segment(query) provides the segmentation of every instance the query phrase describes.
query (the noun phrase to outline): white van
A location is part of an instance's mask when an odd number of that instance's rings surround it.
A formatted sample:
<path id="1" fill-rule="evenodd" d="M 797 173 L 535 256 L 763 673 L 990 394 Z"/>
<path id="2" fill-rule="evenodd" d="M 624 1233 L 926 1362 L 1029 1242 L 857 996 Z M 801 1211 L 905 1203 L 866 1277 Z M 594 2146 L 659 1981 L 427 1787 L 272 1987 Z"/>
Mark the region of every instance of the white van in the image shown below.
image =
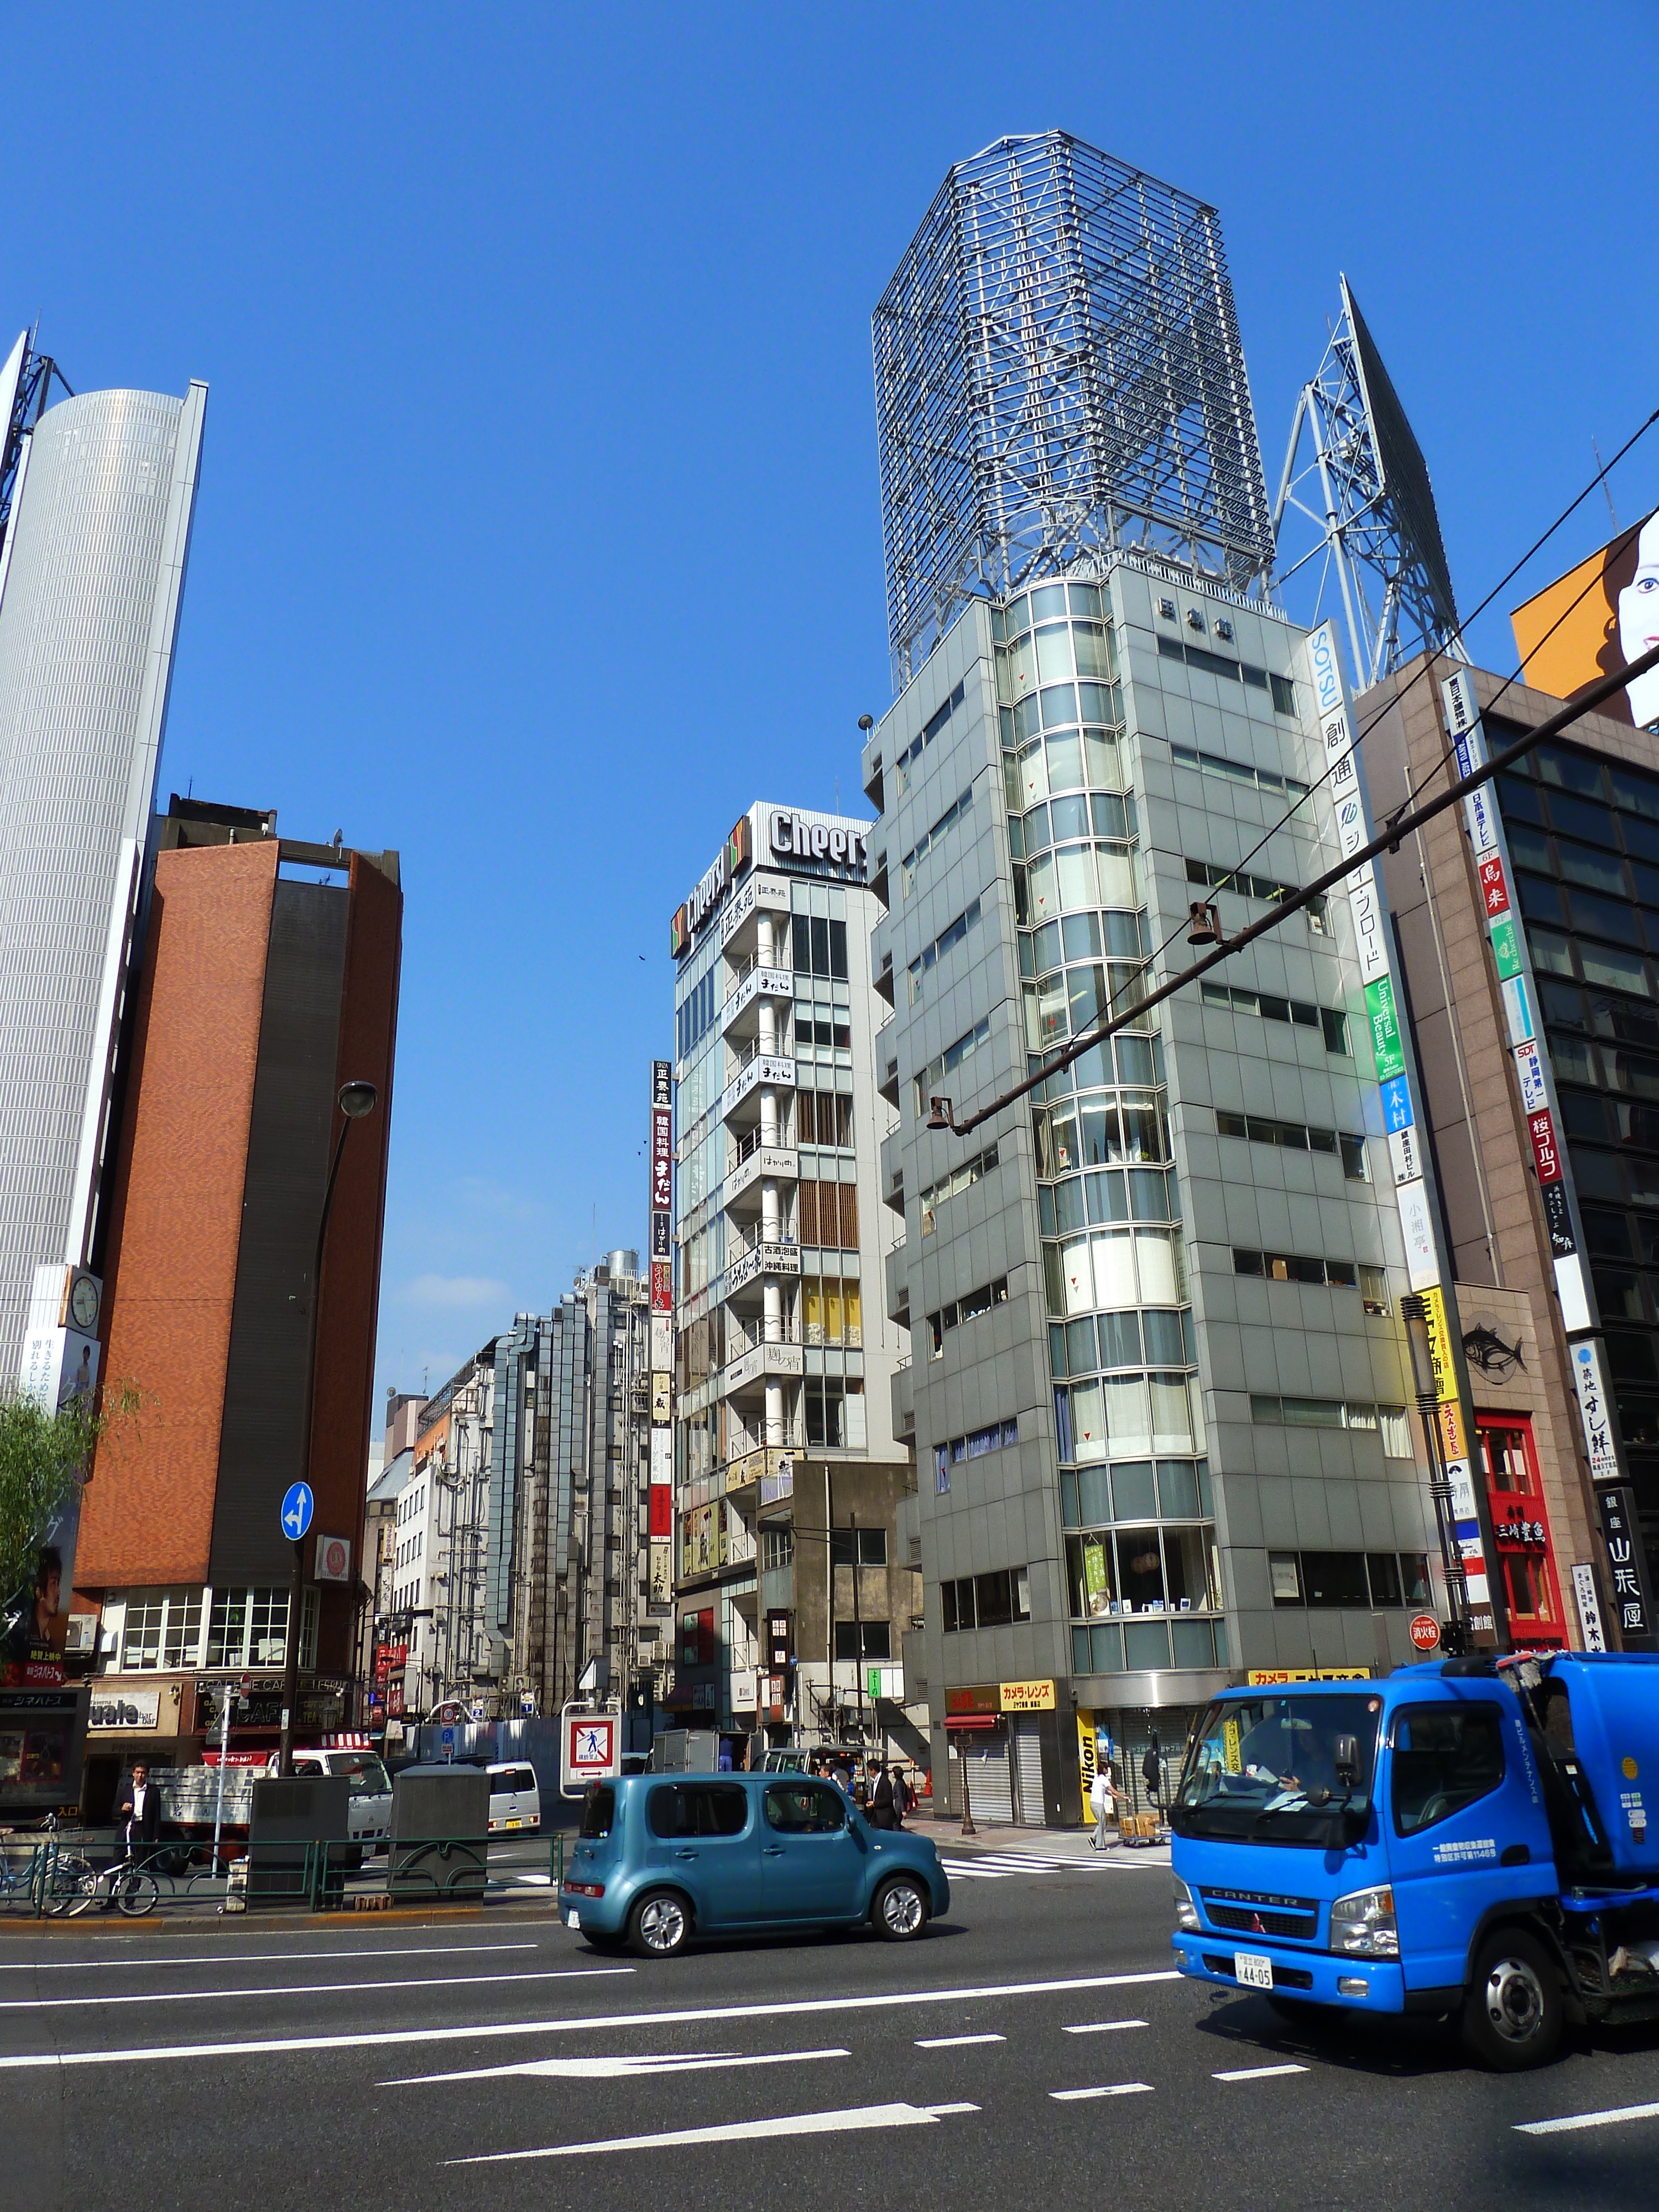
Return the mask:
<path id="1" fill-rule="evenodd" d="M 489 1829 L 491 1834 L 501 1832 L 535 1833 L 540 1828 L 540 1807 L 538 1786 L 533 1767 L 523 1761 L 492 1763 L 487 1768 L 489 1779 Z"/>

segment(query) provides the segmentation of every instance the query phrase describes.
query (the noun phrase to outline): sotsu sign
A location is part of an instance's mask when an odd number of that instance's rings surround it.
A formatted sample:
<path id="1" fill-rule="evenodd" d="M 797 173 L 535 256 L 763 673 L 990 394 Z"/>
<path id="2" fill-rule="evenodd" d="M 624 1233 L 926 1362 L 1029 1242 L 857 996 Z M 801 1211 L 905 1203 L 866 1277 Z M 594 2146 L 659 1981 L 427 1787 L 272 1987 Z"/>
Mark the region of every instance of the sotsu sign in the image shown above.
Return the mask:
<path id="1" fill-rule="evenodd" d="M 617 1778 L 620 1771 L 620 1727 L 617 1713 L 565 1712 L 562 1747 L 562 1794 L 568 1796 L 580 1796 L 592 1782 Z"/>

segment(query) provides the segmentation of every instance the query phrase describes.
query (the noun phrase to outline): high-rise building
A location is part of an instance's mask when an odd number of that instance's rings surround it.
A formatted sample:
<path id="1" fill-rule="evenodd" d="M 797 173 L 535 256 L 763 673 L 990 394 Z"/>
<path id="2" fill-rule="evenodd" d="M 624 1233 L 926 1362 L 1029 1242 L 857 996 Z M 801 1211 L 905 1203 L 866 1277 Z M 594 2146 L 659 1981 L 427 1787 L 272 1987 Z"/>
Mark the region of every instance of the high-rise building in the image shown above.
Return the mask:
<path id="1" fill-rule="evenodd" d="M 870 885 L 869 823 L 761 801 L 744 813 L 671 927 L 675 958 L 675 1495 L 678 1644 L 668 1704 L 679 1719 L 790 1742 L 835 1737 L 847 1711 L 901 1724 L 918 1595 L 905 1511 L 914 1485 L 905 1328 L 887 1313 L 881 1274 L 892 1228 L 879 1177 L 879 1146 L 894 1119 L 890 972 L 872 977 L 866 950 L 881 902 Z"/>
<path id="2" fill-rule="evenodd" d="M 1326 794 L 1304 801 L 1327 765 L 1308 635 L 1248 590 L 1272 555 L 1266 501 L 1218 224 L 1212 211 L 1060 135 L 1004 143 L 952 173 L 875 316 L 890 638 L 902 689 L 864 750 L 872 882 L 882 900 L 870 960 L 899 985 L 879 1052 L 901 1117 L 882 1150 L 881 1190 L 905 1212 L 888 1296 L 909 1325 L 934 1777 L 969 1775 L 975 1818 L 1077 1820 L 1084 1773 L 1108 1740 L 1132 1790 L 1149 1748 L 1177 1757 L 1191 1708 L 1244 1669 L 1385 1666 L 1408 1656 L 1411 1613 L 1444 1599 L 1442 1546 L 1399 1303 L 1427 1275 L 1399 1207 L 1380 1099 L 1401 1046 L 1371 1019 L 1374 960 L 1341 896 L 1322 900 L 1104 1042 L 1085 1043 L 1092 1024 L 1191 959 L 1188 935 L 1231 937 L 1353 850 Z M 1482 1546 L 1469 1520 L 1471 1595 Z"/>
<path id="3" fill-rule="evenodd" d="M 140 1409 L 101 1442 L 82 1510 L 72 1604 L 82 1649 L 97 1651 L 104 1706 L 132 1705 L 144 1723 L 94 1729 L 88 1739 L 88 1808 L 113 1784 L 120 1759 L 140 1746 L 155 1762 L 198 1754 L 229 1681 L 250 1673 L 253 1689 L 231 1724 L 240 1749 L 266 1750 L 277 1743 L 293 1558 L 278 1512 L 287 1487 L 303 1475 L 315 1492 L 315 1521 L 304 1545 L 300 1740 L 355 1723 L 356 1626 L 398 983 L 402 902 L 397 856 L 280 838 L 273 815 L 175 799 L 162 825 L 110 1195 L 103 1310 L 89 1309 L 110 1375 L 137 1388 Z M 336 1096 L 346 1081 L 373 1083 L 376 1106 L 336 1154 L 343 1124 Z M 335 1157 L 339 1163 L 319 1277 L 313 1277 L 325 1190 Z M 317 1348 L 313 1427 L 306 1435 L 307 1376 L 314 1322 Z"/>
<path id="4" fill-rule="evenodd" d="M 40 411 L 52 367 L 33 354 L 26 334 L 0 378 L 0 1369 L 43 1392 L 58 1382 L 41 1365 L 64 1348 L 53 1337 L 70 1271 L 101 1272 L 106 1226 L 100 1204 L 131 963 L 145 909 L 154 799 L 199 468 L 207 386 L 192 382 L 185 398 L 120 389 L 66 398 Z M 25 1346 L 33 1304 L 37 1343 Z"/>

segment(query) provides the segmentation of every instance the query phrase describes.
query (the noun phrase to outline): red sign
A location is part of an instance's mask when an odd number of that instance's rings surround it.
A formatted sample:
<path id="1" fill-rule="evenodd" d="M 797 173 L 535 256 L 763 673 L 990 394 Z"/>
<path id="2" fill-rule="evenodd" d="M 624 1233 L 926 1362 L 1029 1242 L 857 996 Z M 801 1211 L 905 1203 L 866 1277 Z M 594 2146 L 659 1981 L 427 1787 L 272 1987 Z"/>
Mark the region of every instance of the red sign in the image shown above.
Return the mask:
<path id="1" fill-rule="evenodd" d="M 1501 858 L 1494 853 L 1483 860 L 1480 866 L 1480 877 L 1486 914 L 1490 919 L 1500 916 L 1509 912 L 1510 902 Z"/>
<path id="2" fill-rule="evenodd" d="M 567 1783 L 578 1783 L 613 1775 L 617 1771 L 617 1723 L 614 1717 L 588 1715 L 566 1717 L 564 1776 Z"/>
<path id="3" fill-rule="evenodd" d="M 376 1648 L 374 1663 L 376 1686 L 385 1688 L 392 1671 L 403 1669 L 407 1663 L 408 1648 L 406 1642 L 394 1644 L 381 1644 Z"/>
<path id="4" fill-rule="evenodd" d="M 672 1309 L 672 1261 L 653 1260 L 651 1263 L 651 1304 L 653 1312 L 671 1312 Z"/>
<path id="5" fill-rule="evenodd" d="M 1434 1650 L 1440 1643 L 1440 1625 L 1433 1616 L 1426 1613 L 1419 1613 L 1413 1618 L 1409 1625 L 1409 1635 L 1415 1648 L 1425 1652 Z"/>
<path id="6" fill-rule="evenodd" d="M 1532 1143 L 1537 1175 L 1540 1183 L 1549 1183 L 1562 1180 L 1563 1170 L 1551 1115 L 1547 1109 L 1528 1116 L 1528 1130 Z"/>
<path id="7" fill-rule="evenodd" d="M 672 1539 L 672 1486 L 666 1483 L 653 1483 L 649 1487 L 649 1537 L 659 1539 Z"/>

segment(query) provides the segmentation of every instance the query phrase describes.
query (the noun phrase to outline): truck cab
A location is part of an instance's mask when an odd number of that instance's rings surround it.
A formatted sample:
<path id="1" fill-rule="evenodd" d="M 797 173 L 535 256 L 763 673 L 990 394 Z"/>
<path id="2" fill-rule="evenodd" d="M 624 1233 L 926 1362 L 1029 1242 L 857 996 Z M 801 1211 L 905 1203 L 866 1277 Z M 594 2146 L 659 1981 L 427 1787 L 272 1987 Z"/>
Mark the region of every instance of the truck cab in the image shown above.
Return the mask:
<path id="1" fill-rule="evenodd" d="M 1309 2015 L 1314 2006 L 1458 2018 L 1474 2055 L 1501 2069 L 1541 2063 L 1556 2048 L 1564 2020 L 1659 2019 L 1659 1853 L 1650 1847 L 1639 1785 L 1643 1766 L 1659 1767 L 1659 1659 L 1561 1654 L 1516 1662 L 1452 1660 L 1407 1668 L 1378 1680 L 1231 1690 L 1215 1700 L 1194 1730 L 1173 1804 L 1176 1966 L 1194 1978 L 1261 1991 L 1282 2014 Z"/>

